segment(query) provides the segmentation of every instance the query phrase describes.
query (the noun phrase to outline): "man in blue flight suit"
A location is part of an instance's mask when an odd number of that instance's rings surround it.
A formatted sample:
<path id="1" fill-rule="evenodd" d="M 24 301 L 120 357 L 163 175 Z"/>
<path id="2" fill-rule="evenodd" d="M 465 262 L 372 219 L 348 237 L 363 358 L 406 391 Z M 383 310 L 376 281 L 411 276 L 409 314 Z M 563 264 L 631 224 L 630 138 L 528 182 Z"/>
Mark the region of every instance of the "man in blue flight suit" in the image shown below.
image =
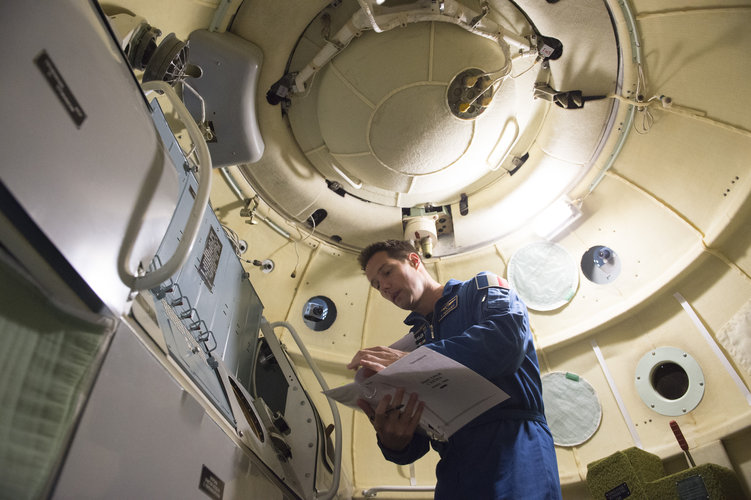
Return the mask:
<path id="1" fill-rule="evenodd" d="M 421 457 L 432 447 L 437 450 L 441 458 L 436 468 L 435 499 L 483 499 L 536 500 L 561 499 L 561 494 L 553 439 L 544 417 L 539 368 L 530 330 L 526 306 L 501 278 L 490 273 L 482 273 L 465 282 L 451 280 L 444 286 L 432 278 L 410 242 L 390 240 L 369 245 L 359 256 L 359 261 L 370 283 L 382 296 L 402 309 L 411 311 L 404 323 L 409 324 L 416 345 L 424 345 L 466 366 L 488 379 L 509 395 L 508 399 L 480 415 L 443 442 L 431 440 L 417 429 L 423 407 L 416 394 L 411 394 L 403 405 L 404 390 L 384 396 L 374 409 L 363 399 L 357 404 L 369 417 L 376 431 L 379 446 L 385 458 L 398 464 L 409 464 Z M 391 347 L 380 346 L 359 350 L 347 366 L 351 369 L 362 368 L 367 375 L 379 371 L 408 353 Z M 401 406 L 402 411 L 388 411 Z"/>

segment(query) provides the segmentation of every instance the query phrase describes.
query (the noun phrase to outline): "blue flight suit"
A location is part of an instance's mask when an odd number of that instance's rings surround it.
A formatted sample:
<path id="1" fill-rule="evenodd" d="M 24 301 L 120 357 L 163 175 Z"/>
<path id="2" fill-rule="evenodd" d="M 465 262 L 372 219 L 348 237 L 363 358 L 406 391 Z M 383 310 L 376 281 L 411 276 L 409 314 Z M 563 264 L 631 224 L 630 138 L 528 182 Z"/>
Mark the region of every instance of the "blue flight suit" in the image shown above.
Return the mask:
<path id="1" fill-rule="evenodd" d="M 482 273 L 465 282 L 449 280 L 429 319 L 414 311 L 405 320 L 418 345 L 422 344 L 472 369 L 492 382 L 508 394 L 510 398 L 480 415 L 450 437 L 446 443 L 433 440 L 418 432 L 404 450 L 395 452 L 379 445 L 386 459 L 402 465 L 413 462 L 429 451 L 429 443 L 442 457 L 436 467 L 437 483 L 434 498 L 444 500 L 477 499 L 539 500 L 562 499 L 553 440 L 544 416 L 539 367 L 531 333 L 526 306 L 501 278 L 491 273 Z"/>

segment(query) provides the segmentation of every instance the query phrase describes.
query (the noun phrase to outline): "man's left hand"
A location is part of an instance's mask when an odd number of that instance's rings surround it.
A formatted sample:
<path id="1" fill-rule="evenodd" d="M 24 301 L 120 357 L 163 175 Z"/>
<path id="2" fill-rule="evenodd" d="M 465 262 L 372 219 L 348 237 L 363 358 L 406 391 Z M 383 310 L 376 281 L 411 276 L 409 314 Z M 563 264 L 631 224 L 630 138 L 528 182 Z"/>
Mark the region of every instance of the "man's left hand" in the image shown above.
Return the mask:
<path id="1" fill-rule="evenodd" d="M 364 368 L 366 377 L 372 375 L 382 370 L 408 353 L 403 351 L 384 346 L 376 346 L 358 351 L 355 355 L 352 360 L 346 367 L 350 369 L 356 369 L 360 367 Z"/>

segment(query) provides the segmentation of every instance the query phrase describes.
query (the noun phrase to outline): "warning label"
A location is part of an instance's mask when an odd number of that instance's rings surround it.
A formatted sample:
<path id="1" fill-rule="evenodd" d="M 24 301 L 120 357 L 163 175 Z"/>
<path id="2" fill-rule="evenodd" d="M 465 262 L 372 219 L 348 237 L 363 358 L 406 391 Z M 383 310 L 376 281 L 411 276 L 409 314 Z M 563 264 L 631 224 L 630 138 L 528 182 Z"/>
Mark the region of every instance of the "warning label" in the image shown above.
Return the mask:
<path id="1" fill-rule="evenodd" d="M 199 265 L 198 271 L 204 282 L 210 290 L 212 290 L 217 272 L 222 249 L 222 244 L 213 227 L 209 227 L 209 231 Z"/>
<path id="2" fill-rule="evenodd" d="M 224 482 L 220 479 L 203 464 L 200 482 L 199 489 L 205 493 L 211 498 L 215 500 L 221 500 L 223 495 Z"/>

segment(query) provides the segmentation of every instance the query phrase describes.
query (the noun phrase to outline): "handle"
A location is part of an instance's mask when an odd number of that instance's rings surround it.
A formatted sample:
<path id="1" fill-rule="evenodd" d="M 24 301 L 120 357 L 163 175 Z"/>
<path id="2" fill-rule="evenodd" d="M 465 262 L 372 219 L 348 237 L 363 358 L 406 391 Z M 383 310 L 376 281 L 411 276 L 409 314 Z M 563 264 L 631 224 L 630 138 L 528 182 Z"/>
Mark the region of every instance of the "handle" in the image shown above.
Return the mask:
<path id="1" fill-rule="evenodd" d="M 675 420 L 670 421 L 670 426 L 678 443 L 680 447 L 683 451 L 688 461 L 690 467 L 695 467 L 696 465 L 694 460 L 689 451 L 689 448 L 687 443 L 678 424 Z"/>
<path id="2" fill-rule="evenodd" d="M 688 451 L 689 448 L 687 443 L 678 424 L 675 420 L 670 421 L 670 426 L 678 443 L 680 447 L 683 451 Z"/>
<path id="3" fill-rule="evenodd" d="M 346 173 L 335 164 L 332 162 L 330 166 L 347 182 L 355 189 L 362 189 L 362 182 L 358 180 L 358 181 L 354 180 Z"/>
<path id="4" fill-rule="evenodd" d="M 342 427 L 340 415 L 337 406 L 333 399 L 327 398 L 332 414 L 334 420 L 335 436 L 334 469 L 331 488 L 324 492 L 315 492 L 315 499 L 332 500 L 336 494 L 339 486 L 341 469 L 342 449 Z M 291 334 L 293 338 L 324 392 L 330 389 L 315 362 L 307 350 L 303 342 L 292 325 L 286 322 L 276 322 L 269 324 L 264 322 L 261 327 L 265 337 L 273 336 L 276 340 L 273 330 L 277 327 L 284 327 Z M 270 332 L 265 331 L 264 328 L 270 328 Z"/>
<path id="5" fill-rule="evenodd" d="M 193 206 L 190 213 L 180 241 L 171 258 L 159 268 L 142 276 L 133 276 L 127 266 L 140 228 L 128 228 L 118 262 L 118 271 L 122 281 L 133 290 L 138 291 L 153 288 L 169 278 L 185 264 L 196 240 L 205 211 L 208 205 L 211 186 L 211 176 L 212 164 L 207 145 L 198 127 L 190 114 L 171 86 L 162 81 L 150 81 L 142 83 L 142 87 L 145 92 L 160 92 L 167 96 L 172 103 L 178 115 L 185 126 L 195 146 L 198 159 L 198 187 Z M 144 215 L 146 207 L 142 206 L 139 213 Z"/>

